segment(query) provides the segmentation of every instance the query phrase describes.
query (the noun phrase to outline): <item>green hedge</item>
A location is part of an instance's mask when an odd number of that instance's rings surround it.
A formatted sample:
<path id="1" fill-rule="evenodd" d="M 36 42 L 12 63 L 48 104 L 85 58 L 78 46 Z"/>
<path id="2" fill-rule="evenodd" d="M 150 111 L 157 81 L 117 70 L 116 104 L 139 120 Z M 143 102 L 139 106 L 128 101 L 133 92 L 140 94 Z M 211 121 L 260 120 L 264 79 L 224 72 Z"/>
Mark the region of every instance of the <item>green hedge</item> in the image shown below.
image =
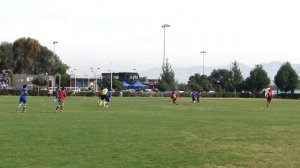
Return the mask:
<path id="1" fill-rule="evenodd" d="M 300 94 L 287 94 L 281 93 L 283 94 L 278 94 L 277 96 L 278 98 L 291 99 L 300 99 Z"/>
<path id="2" fill-rule="evenodd" d="M 7 95 L 18 96 L 22 93 L 21 92 L 20 90 L 9 89 L 11 90 L 0 90 L 0 95 Z M 31 96 L 48 96 L 48 91 L 46 90 L 39 90 L 41 91 L 33 90 L 28 90 L 28 95 Z M 70 94 L 71 96 L 71 92 L 67 92 L 68 97 Z"/>
<path id="3" fill-rule="evenodd" d="M 85 96 L 92 97 L 97 95 L 97 93 L 96 92 L 88 91 L 83 91 L 79 92 L 75 92 L 77 93 L 73 92 L 71 92 L 70 91 L 71 95 L 78 96 Z"/>
<path id="4" fill-rule="evenodd" d="M 214 93 L 203 93 L 202 96 L 205 97 L 217 97 L 230 98 L 234 97 L 241 98 L 264 98 L 264 95 L 258 93 L 256 94 L 238 92 L 234 93 L 235 92 L 216 92 Z M 171 93 L 172 92 L 122 92 L 124 98 L 125 97 L 170 97 Z M 87 91 L 76 92 L 68 91 L 67 94 L 69 96 L 87 96 L 91 97 L 93 96 L 97 96 L 97 92 Z M 277 95 L 274 95 L 274 97 L 290 99 L 300 99 L 300 94 L 281 94 Z M 18 90 L 11 89 L 9 90 L 0 90 L 0 95 L 14 95 L 18 96 L 22 93 Z M 28 93 L 29 96 L 36 96 L 38 95 L 38 91 L 36 90 L 29 90 Z M 191 93 L 189 92 L 184 92 L 179 94 L 180 97 L 190 97 Z M 48 94 L 47 90 L 43 90 L 39 91 L 39 96 L 47 96 Z M 113 92 L 113 97 L 119 97 L 120 95 L 120 91 L 117 91 Z"/>

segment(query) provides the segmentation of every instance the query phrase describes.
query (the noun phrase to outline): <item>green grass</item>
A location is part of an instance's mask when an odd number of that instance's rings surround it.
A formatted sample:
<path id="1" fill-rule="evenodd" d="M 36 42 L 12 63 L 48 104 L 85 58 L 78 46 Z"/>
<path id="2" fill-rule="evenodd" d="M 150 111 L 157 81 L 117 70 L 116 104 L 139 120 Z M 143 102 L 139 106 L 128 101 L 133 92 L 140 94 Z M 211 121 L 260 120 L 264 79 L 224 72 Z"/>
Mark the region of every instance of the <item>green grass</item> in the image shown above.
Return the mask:
<path id="1" fill-rule="evenodd" d="M 15 108 L 19 97 L 0 96 L 0 167 L 55 167 L 68 167 L 72 168 L 81 167 L 99 167 L 110 168 L 121 167 L 138 168 L 147 167 L 164 168 L 185 167 L 189 168 L 208 167 L 300 167 L 300 119 L 299 100 L 284 100 L 274 99 L 270 107 L 265 109 L 265 99 L 204 99 L 198 104 L 191 103 L 190 99 L 182 98 L 178 100 L 179 106 L 172 105 L 168 98 L 119 98 L 113 97 L 110 107 L 106 109 L 98 106 L 96 97 L 66 97 L 64 113 L 54 113 L 55 106 L 51 105 L 52 97 L 29 97 L 27 113 L 16 115 Z"/>

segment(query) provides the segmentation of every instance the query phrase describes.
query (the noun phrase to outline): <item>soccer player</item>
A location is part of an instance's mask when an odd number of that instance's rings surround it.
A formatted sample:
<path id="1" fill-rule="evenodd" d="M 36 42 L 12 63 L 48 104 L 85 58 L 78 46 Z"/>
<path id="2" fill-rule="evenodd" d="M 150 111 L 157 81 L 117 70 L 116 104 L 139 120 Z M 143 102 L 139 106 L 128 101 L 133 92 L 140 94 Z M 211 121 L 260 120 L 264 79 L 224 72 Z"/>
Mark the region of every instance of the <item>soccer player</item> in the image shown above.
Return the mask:
<path id="1" fill-rule="evenodd" d="M 202 92 L 200 90 L 197 94 L 197 103 L 201 102 L 200 101 L 201 95 L 202 97 Z"/>
<path id="2" fill-rule="evenodd" d="M 109 92 L 108 91 L 107 87 L 104 87 L 103 90 L 103 95 L 105 95 Z"/>
<path id="3" fill-rule="evenodd" d="M 56 102 L 58 102 L 58 98 L 60 91 L 59 87 L 57 87 L 55 91 L 53 91 L 54 100 L 53 100 L 52 104 Z"/>
<path id="4" fill-rule="evenodd" d="M 177 95 L 174 90 L 171 94 L 171 98 L 173 102 L 173 104 L 179 105 L 176 103 L 177 97 Z"/>
<path id="5" fill-rule="evenodd" d="M 268 92 L 267 92 L 265 97 L 267 98 L 267 103 L 266 107 L 268 108 L 271 102 L 273 94 L 272 95 L 272 91 L 270 88 Z"/>
<path id="6" fill-rule="evenodd" d="M 19 115 L 19 111 L 23 103 L 23 108 L 22 112 L 26 113 L 24 112 L 26 112 L 27 98 L 27 91 L 28 93 L 27 85 L 23 85 L 23 88 L 21 89 L 21 93 L 18 106 L 17 107 L 16 111 Z"/>
<path id="7" fill-rule="evenodd" d="M 112 95 L 112 92 L 110 90 L 106 93 L 105 98 L 105 103 L 106 101 L 105 106 L 107 109 L 110 102 L 110 99 Z"/>
<path id="8" fill-rule="evenodd" d="M 197 95 L 197 92 L 194 91 L 193 90 L 191 94 L 192 102 L 195 103 Z"/>
<path id="9" fill-rule="evenodd" d="M 61 113 L 64 105 L 64 100 L 67 95 L 65 91 L 64 87 L 62 87 L 61 90 L 58 95 L 58 104 L 55 111 L 56 113 L 58 109 L 59 109 Z"/>
<path id="10" fill-rule="evenodd" d="M 102 106 L 102 103 L 104 105 L 105 94 L 104 96 L 103 91 L 103 87 L 101 87 L 98 93 L 98 97 L 99 97 L 98 101 L 100 106 Z"/>

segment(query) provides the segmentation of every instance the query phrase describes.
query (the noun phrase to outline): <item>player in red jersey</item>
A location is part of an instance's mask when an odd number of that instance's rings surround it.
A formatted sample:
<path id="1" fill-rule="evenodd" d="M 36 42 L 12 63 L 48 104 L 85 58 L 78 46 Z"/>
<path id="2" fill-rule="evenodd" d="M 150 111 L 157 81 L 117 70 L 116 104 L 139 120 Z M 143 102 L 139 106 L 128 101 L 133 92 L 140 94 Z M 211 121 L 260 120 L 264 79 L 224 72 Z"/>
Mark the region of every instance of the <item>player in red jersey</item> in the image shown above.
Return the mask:
<path id="1" fill-rule="evenodd" d="M 62 87 L 60 92 L 58 94 L 58 104 L 55 111 L 56 113 L 59 108 L 61 113 L 64 105 L 64 100 L 67 95 L 65 91 L 64 87 Z"/>
<path id="2" fill-rule="evenodd" d="M 171 98 L 173 102 L 173 104 L 179 105 L 176 103 L 176 101 L 178 96 L 177 95 L 175 91 L 174 90 L 171 94 Z"/>
<path id="3" fill-rule="evenodd" d="M 267 104 L 266 107 L 269 107 L 270 104 L 272 99 L 273 93 L 272 95 L 272 91 L 270 88 L 269 90 L 266 94 L 266 96 L 265 96 L 267 100 Z"/>

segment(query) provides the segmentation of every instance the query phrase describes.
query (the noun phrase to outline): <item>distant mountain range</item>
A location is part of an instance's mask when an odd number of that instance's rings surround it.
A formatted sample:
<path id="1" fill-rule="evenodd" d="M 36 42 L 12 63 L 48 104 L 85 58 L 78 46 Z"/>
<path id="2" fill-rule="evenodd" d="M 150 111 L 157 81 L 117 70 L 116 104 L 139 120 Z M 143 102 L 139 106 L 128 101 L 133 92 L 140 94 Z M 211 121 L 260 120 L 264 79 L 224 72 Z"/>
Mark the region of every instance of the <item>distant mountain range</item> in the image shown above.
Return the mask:
<path id="1" fill-rule="evenodd" d="M 181 83 L 187 83 L 188 79 L 190 76 L 195 74 L 196 73 L 202 74 L 203 68 L 203 66 L 198 66 L 194 67 L 186 67 L 182 68 L 178 67 L 173 67 L 173 68 L 175 75 L 175 79 L 179 81 Z M 274 80 L 274 76 L 275 76 L 277 72 L 284 62 L 275 61 L 267 63 L 263 63 L 261 64 L 268 74 L 268 75 L 272 81 Z M 146 76 L 150 79 L 158 79 L 162 71 L 161 68 L 156 67 L 158 68 L 154 68 L 144 71 L 140 72 L 140 76 Z M 216 67 L 204 67 L 204 74 L 209 76 L 214 69 L 226 69 L 230 70 L 231 66 L 232 67 L 232 64 Z M 250 71 L 254 68 L 241 63 L 238 63 L 239 67 L 242 72 L 244 78 L 248 77 L 250 75 Z M 300 77 L 300 64 L 292 64 L 292 66 L 298 74 Z"/>

